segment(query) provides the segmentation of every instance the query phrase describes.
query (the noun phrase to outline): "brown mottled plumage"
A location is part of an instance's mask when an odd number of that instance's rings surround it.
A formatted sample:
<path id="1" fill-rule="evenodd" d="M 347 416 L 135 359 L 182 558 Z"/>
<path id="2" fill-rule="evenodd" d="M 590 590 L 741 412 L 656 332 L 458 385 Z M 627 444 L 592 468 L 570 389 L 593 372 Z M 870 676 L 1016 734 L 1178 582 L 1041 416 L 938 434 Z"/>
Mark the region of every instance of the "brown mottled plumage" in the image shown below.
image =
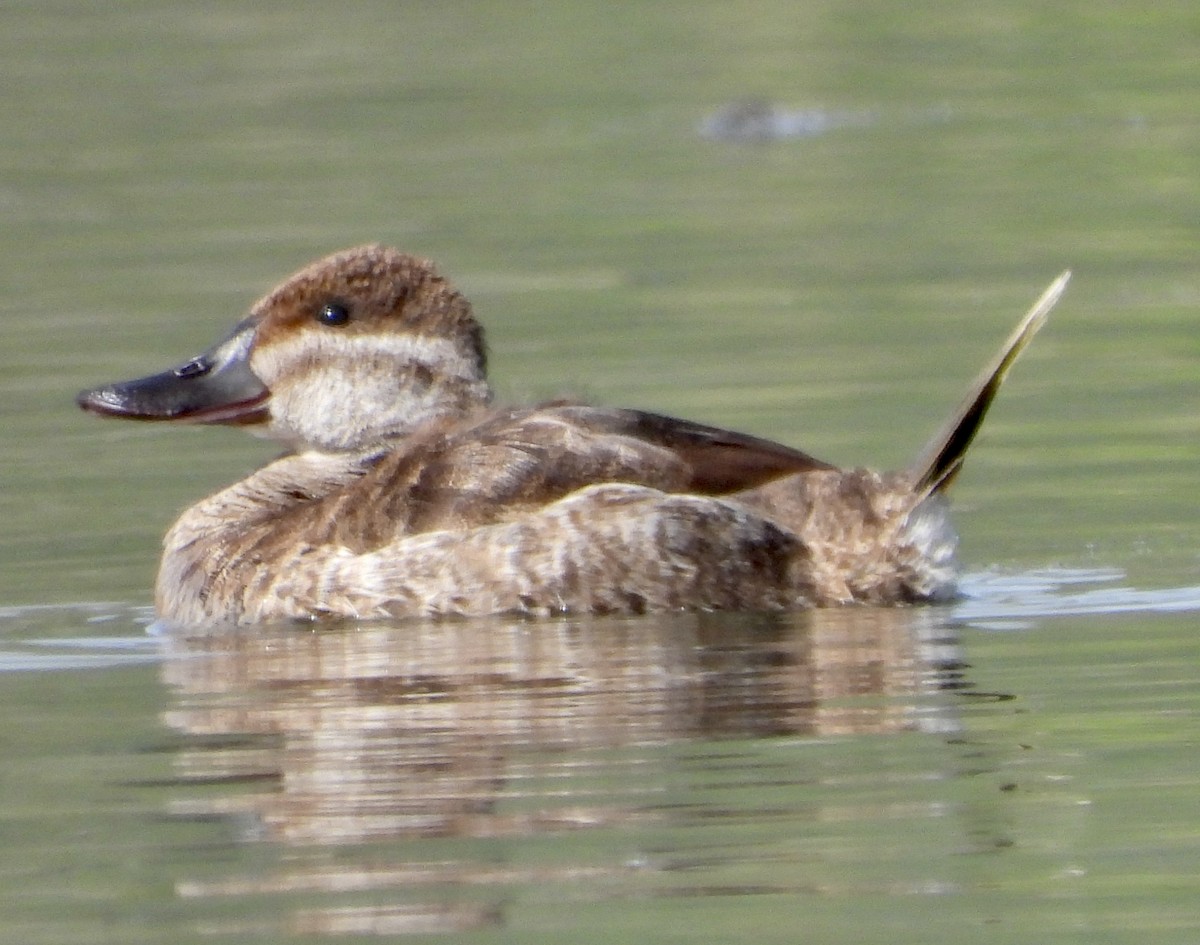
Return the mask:
<path id="1" fill-rule="evenodd" d="M 161 617 L 188 624 L 334 616 L 358 618 L 483 613 L 634 613 L 679 609 L 776 609 L 858 602 L 882 604 L 939 599 L 952 591 L 954 539 L 941 499 L 1002 380 L 1066 286 L 1067 273 L 1048 288 L 973 387 L 963 405 L 910 470 L 889 474 L 841 469 L 766 440 L 643 412 L 562 402 L 506 409 L 491 407 L 482 330 L 467 301 L 425 261 L 376 245 L 332 255 L 305 268 L 259 302 L 227 338 L 206 353 L 160 375 L 85 391 L 77 401 L 100 415 L 241 425 L 287 444 L 291 452 L 186 511 L 167 534 L 156 594 Z"/>

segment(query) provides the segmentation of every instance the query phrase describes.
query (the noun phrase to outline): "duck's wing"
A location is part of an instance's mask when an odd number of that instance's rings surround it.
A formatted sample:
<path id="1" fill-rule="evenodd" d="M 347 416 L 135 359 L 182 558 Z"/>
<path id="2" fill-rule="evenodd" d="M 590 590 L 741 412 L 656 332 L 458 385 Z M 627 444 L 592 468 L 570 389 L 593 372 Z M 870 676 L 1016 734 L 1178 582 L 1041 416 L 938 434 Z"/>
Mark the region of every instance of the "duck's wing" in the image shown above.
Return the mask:
<path id="1" fill-rule="evenodd" d="M 638 410 L 562 405 L 551 409 L 589 431 L 631 439 L 669 452 L 690 470 L 690 479 L 685 491 L 711 495 L 720 495 L 751 489 L 783 476 L 836 468 L 808 454 L 772 441 L 694 422 Z"/>
<path id="2" fill-rule="evenodd" d="M 609 483 L 640 485 L 666 493 L 716 496 L 749 490 L 784 476 L 834 468 L 810 456 L 768 440 L 641 411 L 554 402 L 533 407 L 491 411 L 472 420 L 412 437 L 399 449 L 381 454 L 361 481 L 331 497 L 327 520 L 338 523 L 340 541 L 369 547 L 396 535 L 478 526 L 535 510 L 587 486 Z"/>

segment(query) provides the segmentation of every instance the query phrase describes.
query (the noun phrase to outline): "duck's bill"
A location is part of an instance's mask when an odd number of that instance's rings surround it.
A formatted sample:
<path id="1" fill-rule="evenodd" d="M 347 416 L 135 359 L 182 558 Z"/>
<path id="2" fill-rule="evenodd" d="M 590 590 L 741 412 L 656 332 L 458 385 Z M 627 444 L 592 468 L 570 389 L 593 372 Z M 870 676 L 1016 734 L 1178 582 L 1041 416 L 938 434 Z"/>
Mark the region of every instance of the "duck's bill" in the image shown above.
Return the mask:
<path id="1" fill-rule="evenodd" d="M 111 384 L 81 392 L 75 400 L 82 409 L 100 415 L 142 420 L 160 420 L 212 424 L 251 424 L 266 421 L 269 391 L 249 367 L 248 357 L 256 325 L 251 319 L 238 325 L 228 337 L 204 353 L 170 370 L 144 378 Z"/>

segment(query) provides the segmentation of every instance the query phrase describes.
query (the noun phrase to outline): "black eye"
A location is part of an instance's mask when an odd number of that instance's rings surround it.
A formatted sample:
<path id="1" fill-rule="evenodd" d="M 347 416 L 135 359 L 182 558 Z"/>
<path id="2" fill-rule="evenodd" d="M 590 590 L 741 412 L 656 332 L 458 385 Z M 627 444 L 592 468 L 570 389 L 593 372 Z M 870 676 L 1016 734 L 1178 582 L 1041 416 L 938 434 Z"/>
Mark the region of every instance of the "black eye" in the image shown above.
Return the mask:
<path id="1" fill-rule="evenodd" d="M 328 302 L 317 313 L 316 320 L 323 325 L 335 327 L 347 324 L 350 319 L 350 313 L 348 308 L 345 304 L 338 302 Z"/>

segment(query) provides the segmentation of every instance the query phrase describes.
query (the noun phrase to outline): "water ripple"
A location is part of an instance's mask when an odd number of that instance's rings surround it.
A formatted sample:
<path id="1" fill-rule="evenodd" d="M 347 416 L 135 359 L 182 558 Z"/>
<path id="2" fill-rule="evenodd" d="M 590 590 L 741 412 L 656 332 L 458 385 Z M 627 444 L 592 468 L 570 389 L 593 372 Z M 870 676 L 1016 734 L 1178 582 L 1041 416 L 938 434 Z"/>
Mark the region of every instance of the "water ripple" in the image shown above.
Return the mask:
<path id="1" fill-rule="evenodd" d="M 1025 571 L 985 571 L 965 575 L 961 582 L 962 597 L 948 609 L 949 623 L 969 624 L 980 629 L 1024 629 L 1046 618 L 1126 614 L 1164 614 L 1200 611 L 1200 585 L 1146 589 L 1126 585 L 1124 571 L 1114 568 L 1045 568 Z M 0 608 L 0 672 L 88 669 L 150 663 L 161 660 L 159 627 L 149 608 L 100 602 L 67 605 L 37 605 Z"/>
<path id="2" fill-rule="evenodd" d="M 1009 629 L 1026 626 L 1035 618 L 1143 613 L 1180 613 L 1200 610 L 1200 586 L 1153 589 L 1143 589 L 1122 585 L 1126 573 L 1114 568 L 1049 568 L 1018 572 L 984 572 L 964 576 L 960 585 L 964 596 L 953 608 L 954 618 L 979 627 Z"/>

